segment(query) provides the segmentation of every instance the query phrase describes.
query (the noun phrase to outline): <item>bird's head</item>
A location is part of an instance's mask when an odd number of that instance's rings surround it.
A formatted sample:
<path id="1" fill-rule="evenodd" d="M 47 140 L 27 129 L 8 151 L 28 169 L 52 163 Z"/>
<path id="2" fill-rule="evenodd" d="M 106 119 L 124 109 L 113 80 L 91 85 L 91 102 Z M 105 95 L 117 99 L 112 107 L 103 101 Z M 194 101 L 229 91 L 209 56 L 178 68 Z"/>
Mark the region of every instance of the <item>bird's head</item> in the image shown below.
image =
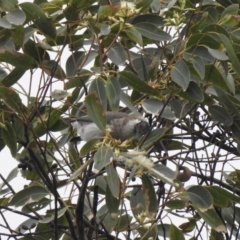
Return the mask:
<path id="1" fill-rule="evenodd" d="M 140 121 L 140 122 L 135 125 L 134 133 L 135 131 L 134 139 L 135 139 L 145 134 L 149 131 L 150 127 L 147 121 L 143 120 Z"/>

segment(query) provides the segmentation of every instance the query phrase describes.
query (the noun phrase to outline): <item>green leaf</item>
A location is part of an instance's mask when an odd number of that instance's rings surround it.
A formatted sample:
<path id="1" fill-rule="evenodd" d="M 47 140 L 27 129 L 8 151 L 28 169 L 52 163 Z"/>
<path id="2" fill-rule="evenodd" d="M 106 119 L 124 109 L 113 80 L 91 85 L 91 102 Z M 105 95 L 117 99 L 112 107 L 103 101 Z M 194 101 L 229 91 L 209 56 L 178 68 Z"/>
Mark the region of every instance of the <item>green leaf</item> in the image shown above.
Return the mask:
<path id="1" fill-rule="evenodd" d="M 167 41 L 171 40 L 172 37 L 169 34 L 162 30 L 157 26 L 150 23 L 144 22 L 146 23 L 138 23 L 134 25 L 134 26 L 140 34 L 150 39 L 158 41 Z"/>
<path id="2" fill-rule="evenodd" d="M 1 0 L 0 5 L 2 11 L 10 11 L 16 8 L 16 7 L 18 3 L 18 1 L 16 0 Z"/>
<path id="3" fill-rule="evenodd" d="M 232 65 L 238 76 L 240 77 L 240 64 L 235 52 L 231 43 L 229 39 L 225 35 L 221 34 L 219 36 L 221 39 L 225 47 L 228 54 L 228 56 L 232 63 Z"/>
<path id="4" fill-rule="evenodd" d="M 141 188 L 139 187 L 134 187 L 131 193 L 130 202 L 132 212 L 136 219 L 137 220 L 139 220 L 138 217 L 141 213 L 145 211 L 145 204 L 143 192 Z"/>
<path id="5" fill-rule="evenodd" d="M 0 18 L 0 27 L 7 29 L 11 29 L 12 26 L 11 25 L 6 19 L 6 17 L 2 17 L 4 18 Z"/>
<path id="6" fill-rule="evenodd" d="M 44 223 L 49 223 L 55 219 L 57 213 L 57 217 L 58 218 L 59 218 L 65 214 L 65 213 L 68 209 L 67 207 L 63 207 L 63 208 L 57 211 L 57 212 L 56 214 L 55 212 L 50 216 L 41 218 L 39 221 L 39 222 Z"/>
<path id="7" fill-rule="evenodd" d="M 218 86 L 223 89 L 227 90 L 228 88 L 228 87 L 224 78 L 223 77 L 223 76 L 219 71 L 214 65 L 206 65 L 205 68 L 205 76 L 204 80 L 207 80 L 205 81 L 210 82 L 217 86 Z"/>
<path id="8" fill-rule="evenodd" d="M 197 34 L 193 34 L 189 39 L 186 47 L 187 49 L 192 47 L 195 46 L 204 46 L 208 48 L 221 50 L 222 46 L 220 42 L 216 40 L 212 37 L 209 35 L 205 33 L 199 33 Z"/>
<path id="9" fill-rule="evenodd" d="M 205 66 L 203 61 L 202 58 L 198 57 L 199 56 L 194 56 L 192 60 L 192 63 L 194 68 L 199 75 L 201 79 L 203 79 L 205 75 Z"/>
<path id="10" fill-rule="evenodd" d="M 161 164 L 155 164 L 154 168 L 149 170 L 149 172 L 150 174 L 158 179 L 162 180 L 164 182 L 169 184 L 173 186 L 178 186 L 179 184 L 174 181 L 176 178 L 176 172 L 175 172 L 169 168 Z"/>
<path id="11" fill-rule="evenodd" d="M 6 47 L 1 47 L 0 50 L 0 61 L 2 62 L 6 62 L 16 67 L 27 70 L 28 69 L 32 69 L 36 67 L 36 64 L 34 59 L 24 54 L 18 52 Z"/>
<path id="12" fill-rule="evenodd" d="M 86 109 L 87 107 L 87 113 L 90 118 L 99 128 L 105 132 L 106 128 L 106 120 L 105 111 L 102 106 L 102 105 L 97 97 L 96 93 L 94 92 L 93 92 L 89 94 L 88 95 L 85 99 Z"/>
<path id="13" fill-rule="evenodd" d="M 236 202 L 240 202 L 240 197 L 235 195 L 224 189 L 218 186 L 205 186 L 205 187 L 211 194 L 213 198 L 213 201 L 214 205 L 222 208 L 223 207 L 228 207 L 231 203 L 230 201 Z"/>
<path id="14" fill-rule="evenodd" d="M 95 92 L 97 95 L 97 96 L 101 103 L 105 111 L 107 108 L 107 97 L 105 85 L 104 81 L 100 79 L 94 79 L 91 83 L 89 87 L 89 93 Z"/>
<path id="15" fill-rule="evenodd" d="M 163 128 L 157 128 L 159 129 L 154 129 L 147 137 L 144 142 L 141 148 L 142 149 L 148 149 L 150 147 L 155 143 L 161 139 L 164 135 L 165 129 Z"/>
<path id="16" fill-rule="evenodd" d="M 8 22 L 14 25 L 21 25 L 25 22 L 26 16 L 24 12 L 20 9 L 14 9 L 14 10 L 10 12 L 6 15 L 6 20 L 7 18 Z"/>
<path id="17" fill-rule="evenodd" d="M 240 120 L 238 119 L 234 119 L 233 124 L 231 127 L 232 132 L 235 138 L 240 142 Z"/>
<path id="18" fill-rule="evenodd" d="M 218 50 L 213 49 L 209 48 L 208 47 L 208 51 L 213 57 L 222 61 L 224 61 L 228 60 L 228 58 L 226 54 Z"/>
<path id="19" fill-rule="evenodd" d="M 101 146 L 98 150 L 94 155 L 94 164 L 95 162 L 94 168 L 98 170 L 99 171 L 110 163 L 112 158 L 113 158 L 113 152 L 111 148 L 109 147 L 107 147 Z"/>
<path id="20" fill-rule="evenodd" d="M 217 93 L 219 102 L 227 108 L 230 113 L 234 113 L 236 116 L 240 118 L 240 114 L 237 108 L 234 104 L 234 102 L 232 102 L 227 93 L 228 92 L 225 92 L 222 88 L 215 86 L 215 89 Z"/>
<path id="21" fill-rule="evenodd" d="M 202 217 L 205 222 L 216 231 L 219 232 L 227 232 L 227 230 L 225 226 L 222 221 L 218 215 L 215 211 L 213 207 L 212 209 L 208 209 L 207 211 L 203 212 L 197 209 L 198 214 Z"/>
<path id="22" fill-rule="evenodd" d="M 99 18 L 108 16 L 112 16 L 116 13 L 121 9 L 121 4 L 117 3 L 116 4 L 108 5 L 101 5 L 98 10 L 98 16 Z"/>
<path id="23" fill-rule="evenodd" d="M 185 208 L 186 204 L 186 202 L 182 200 L 178 199 L 175 199 L 171 200 L 165 203 L 164 205 L 167 206 L 167 207 L 175 210 L 176 209 L 181 209 Z"/>
<path id="24" fill-rule="evenodd" d="M 23 46 L 23 50 L 25 54 L 33 58 L 39 63 L 40 63 L 44 60 L 50 60 L 50 57 L 47 51 L 41 47 L 31 39 L 28 39 Z"/>
<path id="25" fill-rule="evenodd" d="M 138 43 L 141 47 L 143 44 L 143 40 L 141 35 L 134 26 L 132 26 L 123 30 L 132 41 Z"/>
<path id="26" fill-rule="evenodd" d="M 8 122 L 4 122 L 2 125 L 2 123 L 0 124 L 1 128 L 2 137 L 6 145 L 7 145 L 11 152 L 11 154 L 15 159 L 17 152 L 17 139 L 16 134 L 12 127 L 12 125 Z"/>
<path id="27" fill-rule="evenodd" d="M 79 73 L 77 72 L 80 70 L 85 66 L 89 64 L 98 54 L 97 52 L 93 51 L 92 51 L 86 55 L 86 53 L 82 51 L 77 51 L 79 52 L 74 52 L 74 53 L 70 55 L 66 62 L 66 72 L 67 76 L 74 76 Z"/>
<path id="28" fill-rule="evenodd" d="M 224 240 L 225 238 L 222 232 L 218 232 L 213 229 L 211 229 L 210 238 L 208 239 L 213 240 Z"/>
<path id="29" fill-rule="evenodd" d="M 21 24 L 20 26 L 16 26 L 14 30 L 12 31 L 12 35 L 14 42 L 16 51 L 17 50 L 18 50 L 22 47 L 24 40 L 25 34 L 25 30 L 23 26 Z"/>
<path id="30" fill-rule="evenodd" d="M 182 93 L 185 94 L 192 100 L 196 102 L 203 102 L 204 100 L 204 94 L 201 88 L 200 88 L 198 84 L 192 81 L 190 81 L 189 85 L 185 92 Z"/>
<path id="31" fill-rule="evenodd" d="M 111 190 L 110 190 L 109 186 L 107 186 L 106 191 L 106 204 L 108 209 L 110 213 L 116 213 L 114 214 L 118 213 L 118 209 L 120 204 L 120 199 L 115 198 L 112 194 Z"/>
<path id="32" fill-rule="evenodd" d="M 149 94 L 147 95 L 159 97 L 160 95 L 160 93 L 155 89 L 151 87 L 145 82 L 142 80 L 137 76 L 133 73 L 128 71 L 123 71 L 119 73 L 120 75 L 128 84 L 130 86 L 135 90 L 140 92 L 144 94 Z"/>
<path id="33" fill-rule="evenodd" d="M 161 118 L 163 118 L 171 120 L 175 120 L 176 118 L 174 114 L 169 107 L 170 106 L 165 106 L 164 102 L 160 101 L 161 100 L 149 98 L 142 101 L 142 106 L 146 112 L 150 113 L 156 116 L 158 116 L 161 112 Z M 162 111 L 163 107 L 165 109 Z"/>
<path id="34" fill-rule="evenodd" d="M 150 23 L 154 25 L 159 27 L 164 26 L 165 22 L 164 23 L 164 18 L 158 15 L 154 14 L 138 14 L 140 15 L 136 15 L 131 21 L 131 24 L 135 24 L 144 23 Z"/>
<path id="35" fill-rule="evenodd" d="M 120 100 L 121 96 L 121 87 L 117 79 L 113 77 L 112 78 L 107 80 L 106 87 L 106 91 L 110 107 L 112 111 L 118 111 L 119 107 Z"/>
<path id="36" fill-rule="evenodd" d="M 11 171 L 5 179 L 5 182 L 0 183 L 0 191 L 2 190 L 5 185 L 6 187 L 6 183 L 10 183 L 10 181 L 17 177 L 19 170 L 18 172 L 18 167 L 15 168 L 11 170 Z"/>
<path id="37" fill-rule="evenodd" d="M 123 65 L 125 62 L 127 58 L 126 59 L 126 55 L 124 47 L 119 43 L 115 43 L 110 49 L 107 54 L 107 55 L 111 61 L 117 65 Z"/>
<path id="38" fill-rule="evenodd" d="M 110 163 L 109 165 L 106 166 L 107 178 L 107 180 L 108 186 L 114 198 L 115 198 L 119 199 L 120 195 L 120 191 L 121 185 L 117 172 Z"/>
<path id="39" fill-rule="evenodd" d="M 61 67 L 56 61 L 52 60 L 44 60 L 40 65 L 40 66 L 45 73 L 50 76 L 54 76 L 53 77 L 58 79 L 60 80 L 64 80 L 66 77 L 65 73 L 63 69 Z"/>
<path id="40" fill-rule="evenodd" d="M 239 4 L 233 4 L 225 8 L 221 15 L 221 17 L 220 22 L 221 20 L 224 16 L 233 15 L 237 15 L 238 13 L 239 8 Z"/>
<path id="41" fill-rule="evenodd" d="M 56 35 L 56 30 L 51 19 L 46 17 L 45 13 L 43 12 L 39 6 L 33 3 L 27 2 L 25 2 L 18 5 L 23 9 L 23 10 L 26 15 L 28 20 L 31 21 L 35 22 L 34 23 L 37 27 L 43 34 L 48 36 L 52 38 L 53 39 L 55 39 Z"/>
<path id="42" fill-rule="evenodd" d="M 194 207 L 196 207 L 202 212 L 204 212 L 208 210 L 209 209 L 213 208 L 213 199 L 211 195 L 204 187 L 200 186 L 191 186 L 187 191 L 188 196 Z"/>
<path id="43" fill-rule="evenodd" d="M 231 116 L 228 111 L 224 108 L 220 106 L 214 105 L 209 107 L 209 111 L 211 115 L 214 120 L 219 122 L 222 123 L 227 126 L 231 126 L 233 124 L 233 120 Z"/>
<path id="44" fill-rule="evenodd" d="M 151 219 L 154 219 L 156 215 L 158 207 L 158 204 L 155 191 L 153 185 L 153 184 L 150 179 L 145 173 L 142 177 L 142 186 L 144 198 L 146 210 L 146 216 Z"/>
<path id="45" fill-rule="evenodd" d="M 10 87 L 18 81 L 23 75 L 26 71 L 27 70 L 19 68 L 15 68 L 1 81 L 1 85 L 2 84 L 7 87 Z"/>
<path id="46" fill-rule="evenodd" d="M 128 228 L 131 223 L 132 218 L 133 217 L 127 214 L 123 215 L 120 215 L 119 219 L 118 217 L 118 222 L 114 229 L 117 231 L 124 232 L 122 231 L 127 231 Z"/>
<path id="47" fill-rule="evenodd" d="M 175 225 L 171 224 L 170 228 L 169 239 L 172 240 L 185 240 L 184 236 L 181 230 L 176 227 Z"/>
<path id="48" fill-rule="evenodd" d="M 99 139 L 97 138 L 93 138 L 95 139 L 92 139 L 86 143 L 82 146 L 80 152 L 80 156 L 84 157 L 85 156 L 93 150 L 95 149 L 97 142 L 99 142 Z"/>
<path id="49" fill-rule="evenodd" d="M 9 205 L 14 205 L 15 207 L 19 207 L 31 202 L 38 201 L 45 197 L 45 196 L 49 194 L 48 190 L 44 187 L 36 185 L 35 186 L 31 186 L 20 191 L 15 194 L 9 203 Z"/>
<path id="50" fill-rule="evenodd" d="M 7 106 L 10 109 L 14 112 L 16 112 L 22 114 L 25 110 L 24 105 L 22 103 L 21 99 L 17 93 L 11 88 L 6 88 L 8 87 L 2 86 L 0 84 L 0 97 Z"/>
<path id="51" fill-rule="evenodd" d="M 183 60 L 179 60 L 173 67 L 171 71 L 171 79 L 180 86 L 181 86 L 183 90 L 184 92 L 187 88 L 189 84 L 190 80 L 190 73 L 188 67 L 184 61 Z"/>

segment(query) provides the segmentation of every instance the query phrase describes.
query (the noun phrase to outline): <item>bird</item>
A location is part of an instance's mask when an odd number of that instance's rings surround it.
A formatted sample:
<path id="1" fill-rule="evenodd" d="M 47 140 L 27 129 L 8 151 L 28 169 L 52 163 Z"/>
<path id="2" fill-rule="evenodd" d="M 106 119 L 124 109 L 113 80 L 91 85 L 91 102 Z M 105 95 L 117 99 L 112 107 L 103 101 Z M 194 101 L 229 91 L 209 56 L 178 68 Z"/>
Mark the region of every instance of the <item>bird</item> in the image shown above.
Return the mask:
<path id="1" fill-rule="evenodd" d="M 137 113 L 128 114 L 123 112 L 117 112 L 107 111 L 105 113 L 107 122 L 106 129 L 110 129 L 110 134 L 114 139 L 118 139 L 122 141 L 129 139 L 136 139 L 141 136 L 145 134 L 149 131 L 150 127 L 148 122 L 141 114 Z M 81 140 L 84 141 L 88 141 L 94 138 L 99 138 L 105 136 L 105 131 L 99 129 L 97 125 L 87 116 L 83 116 L 81 117 L 69 118 L 65 118 L 63 122 L 70 123 L 73 127 L 73 128 L 77 129 L 77 133 L 79 137 L 73 139 L 73 141 L 77 141 Z"/>

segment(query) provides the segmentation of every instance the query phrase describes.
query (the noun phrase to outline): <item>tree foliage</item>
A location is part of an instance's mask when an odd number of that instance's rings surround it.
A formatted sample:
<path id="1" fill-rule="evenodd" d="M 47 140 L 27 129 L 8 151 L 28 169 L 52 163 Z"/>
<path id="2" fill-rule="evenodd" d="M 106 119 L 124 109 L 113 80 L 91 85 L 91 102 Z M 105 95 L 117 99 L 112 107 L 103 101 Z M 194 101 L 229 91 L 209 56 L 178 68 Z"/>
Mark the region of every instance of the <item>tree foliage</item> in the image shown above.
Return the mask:
<path id="1" fill-rule="evenodd" d="M 0 200 L 3 235 L 19 239 L 129 239 L 239 239 L 240 172 L 236 164 L 240 153 L 240 45 L 239 0 L 138 0 L 134 1 L 80 0 L 38 0 L 20 3 L 16 0 L 1 0 L 0 5 L 1 12 L 0 25 L 0 114 L 0 150 L 7 146 L 18 164 L 5 179 L 1 173 Z M 148 118 L 151 128 L 148 134 L 134 141 L 121 142 L 113 139 L 106 132 L 106 137 L 101 141 L 94 139 L 81 146 L 69 141 L 77 133 L 63 121 L 64 117 L 88 114 L 100 129 L 105 129 L 106 121 L 103 112 L 107 111 L 139 112 Z M 15 230 L 5 218 L 9 212 L 27 217 Z M 28 185 L 17 190 L 10 184 L 20 170 L 22 178 L 28 179 Z"/>

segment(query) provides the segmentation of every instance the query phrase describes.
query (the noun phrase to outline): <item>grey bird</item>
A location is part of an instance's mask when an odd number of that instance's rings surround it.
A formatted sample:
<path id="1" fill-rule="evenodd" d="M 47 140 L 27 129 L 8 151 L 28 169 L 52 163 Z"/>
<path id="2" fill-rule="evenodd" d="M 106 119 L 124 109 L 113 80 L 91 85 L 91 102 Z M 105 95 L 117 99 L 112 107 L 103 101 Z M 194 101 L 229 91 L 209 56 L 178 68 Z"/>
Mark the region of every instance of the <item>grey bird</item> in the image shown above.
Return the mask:
<path id="1" fill-rule="evenodd" d="M 147 133 L 150 127 L 146 119 L 144 118 L 138 113 L 129 114 L 121 112 L 112 112 L 108 111 L 110 112 L 106 112 L 106 118 L 107 122 L 106 129 L 110 129 L 110 133 L 113 138 L 122 140 L 123 141 L 129 139 L 135 139 Z M 77 129 L 77 134 L 81 137 L 76 139 L 78 140 L 88 141 L 94 138 L 97 138 L 105 136 L 105 132 L 98 128 L 98 126 L 94 123 L 92 121 L 88 116 L 79 117 L 64 119 L 65 122 L 71 123 L 72 126 Z"/>

